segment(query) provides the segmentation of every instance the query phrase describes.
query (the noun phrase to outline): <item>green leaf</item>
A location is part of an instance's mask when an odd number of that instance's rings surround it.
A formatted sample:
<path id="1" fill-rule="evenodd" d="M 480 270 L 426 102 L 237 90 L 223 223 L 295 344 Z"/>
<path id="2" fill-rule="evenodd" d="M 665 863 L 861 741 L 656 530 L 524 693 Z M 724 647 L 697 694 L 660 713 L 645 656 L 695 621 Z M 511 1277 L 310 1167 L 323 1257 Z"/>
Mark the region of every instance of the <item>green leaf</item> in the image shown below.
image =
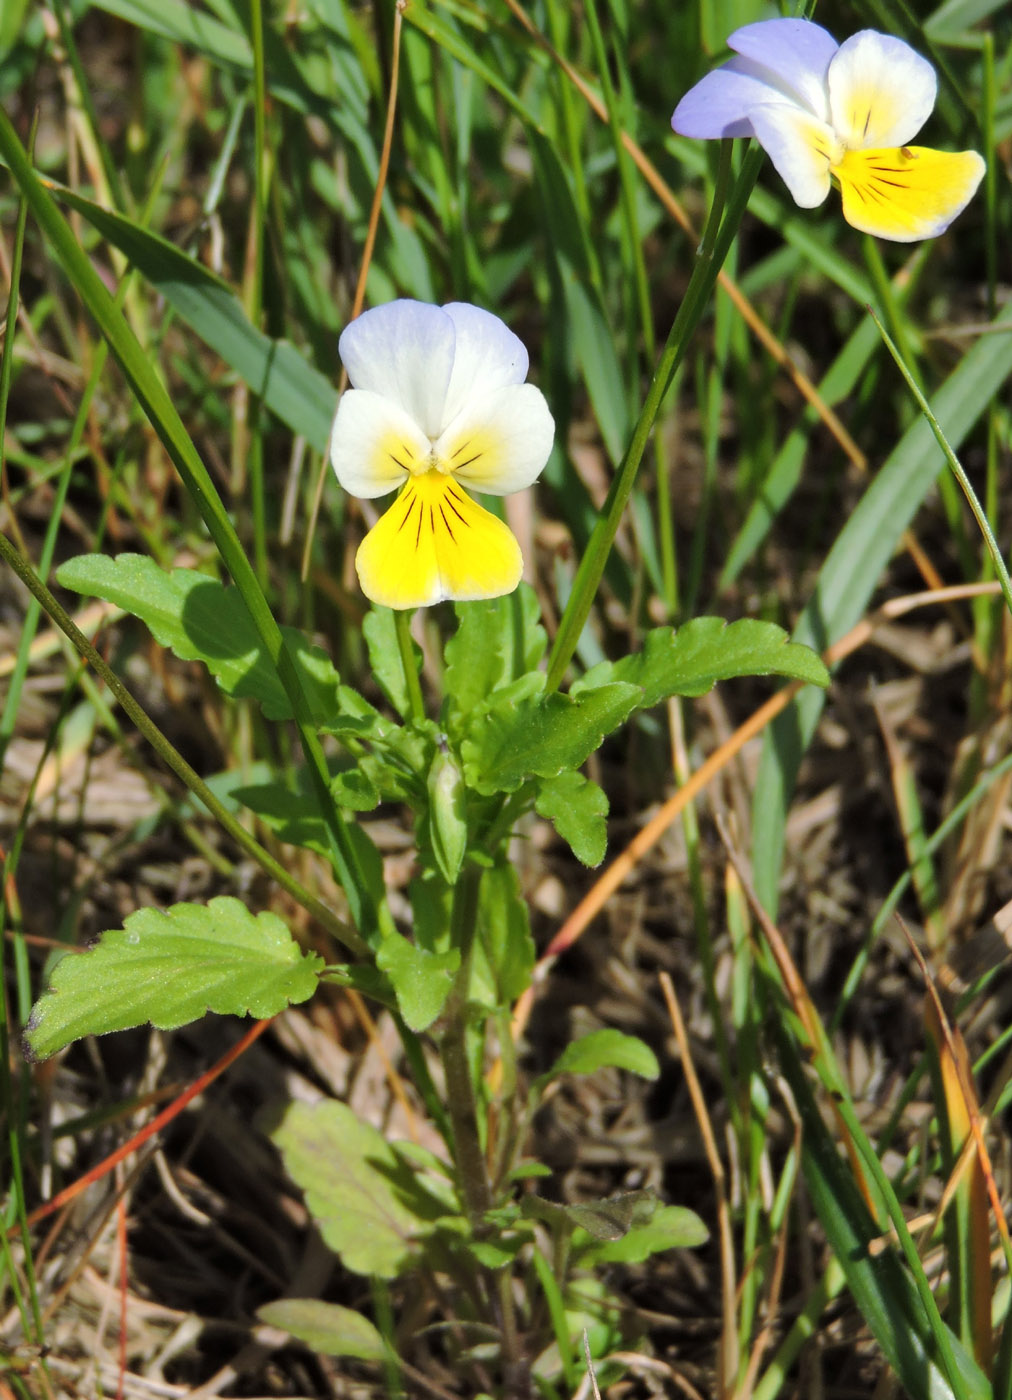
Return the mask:
<path id="1" fill-rule="evenodd" d="M 490 600 L 475 601 L 455 604 L 458 621 L 457 632 L 446 642 L 443 686 L 451 715 L 465 720 L 474 707 L 485 700 L 497 689 L 536 669 L 546 649 L 547 637 L 539 622 L 540 610 L 536 594 L 529 585 L 522 583 L 514 593 Z"/>
<path id="2" fill-rule="evenodd" d="M 338 805 L 355 812 L 368 812 L 374 810 L 380 803 L 380 790 L 367 765 L 366 758 L 362 758 L 353 766 L 336 774 L 331 785 L 331 792 Z"/>
<path id="3" fill-rule="evenodd" d="M 661 1204 L 653 1191 L 641 1189 L 598 1200 L 568 1204 L 555 1203 L 533 1195 L 524 1197 L 520 1203 L 523 1216 L 537 1218 L 554 1225 L 562 1225 L 571 1232 L 580 1229 L 600 1241 L 615 1241 L 623 1238 L 633 1226 L 650 1222 Z"/>
<path id="4" fill-rule="evenodd" d="M 391 933 L 383 940 L 377 952 L 377 965 L 388 977 L 395 990 L 400 1011 L 408 1027 L 415 1032 L 423 1031 L 434 1022 L 441 1012 L 451 989 L 454 975 L 460 963 L 459 949 L 451 949 L 444 952 L 431 952 L 411 942 L 398 933 Z"/>
<path id="5" fill-rule="evenodd" d="M 292 718 L 291 702 L 240 593 L 197 571 L 186 569 L 162 570 L 150 557 L 125 553 L 114 558 L 102 555 L 82 555 L 65 562 L 56 575 L 61 586 L 114 603 L 144 621 L 158 642 L 182 659 L 203 661 L 227 694 L 256 699 L 272 721 Z M 339 709 L 340 677 L 324 651 L 312 645 L 295 629 L 281 628 L 299 675 L 314 723 L 332 720 Z"/>
<path id="6" fill-rule="evenodd" d="M 19 36 L 27 8 L 28 0 L 9 0 L 0 11 L 0 56 L 6 56 Z"/>
<path id="7" fill-rule="evenodd" d="M 752 619 L 741 619 L 729 624 L 717 617 L 699 617 L 674 630 L 666 626 L 649 631 L 642 651 L 614 663 L 600 663 L 573 685 L 570 693 L 576 695 L 606 682 L 626 682 L 643 687 L 642 708 L 650 708 L 673 695 L 699 696 L 708 692 L 717 681 L 741 676 L 777 674 L 823 686 L 828 684 L 829 674 L 820 657 L 808 647 L 789 642 L 787 632 L 773 623 Z"/>
<path id="8" fill-rule="evenodd" d="M 367 1361 L 383 1361 L 388 1354 L 382 1336 L 372 1322 L 354 1310 L 317 1299 L 301 1299 L 283 1298 L 257 1308 L 257 1315 L 264 1323 L 282 1330 L 306 1344 L 312 1351 L 335 1357 L 350 1357 Z"/>
<path id="9" fill-rule="evenodd" d="M 494 1010 L 515 1000 L 529 987 L 536 959 L 536 948 L 531 934 L 528 905 L 522 894 L 518 874 L 511 864 L 500 863 L 485 869 L 481 875 L 478 909 L 478 939 L 472 995 Z M 479 990 L 483 982 L 487 982 L 487 992 L 484 998 Z"/>
<path id="10" fill-rule="evenodd" d="M 659 1076 L 660 1070 L 656 1055 L 642 1040 L 612 1028 L 602 1028 L 576 1040 L 567 1046 L 550 1070 L 538 1078 L 536 1084 L 540 1087 L 563 1074 L 591 1074 L 605 1066 L 626 1070 L 652 1081 Z"/>
<path id="11" fill-rule="evenodd" d="M 346 1268 L 360 1274 L 390 1278 L 417 1264 L 421 1244 L 442 1212 L 442 1206 L 425 1191 L 412 1168 L 402 1160 L 377 1129 L 359 1119 L 348 1106 L 329 1100 L 310 1105 L 295 1103 L 289 1106 L 271 1136 L 282 1154 L 287 1172 L 305 1194 L 307 1205 L 327 1244 L 338 1254 Z"/>
<path id="12" fill-rule="evenodd" d="M 230 794 L 233 799 L 255 813 L 274 834 L 283 842 L 316 852 L 325 857 L 329 854 L 328 836 L 314 794 L 308 786 L 308 778 L 303 769 L 299 774 L 300 790 L 293 790 L 281 782 L 273 781 L 233 787 Z"/>
<path id="13" fill-rule="evenodd" d="M 254 915 L 237 899 L 220 895 L 205 906 L 181 903 L 163 911 L 146 907 L 127 917 L 123 928 L 102 933 L 96 946 L 86 953 L 65 955 L 56 965 L 47 990 L 33 1009 L 24 1038 L 31 1059 L 44 1059 L 83 1035 L 101 1034 L 149 1023 L 166 1030 L 203 1017 L 206 1012 L 267 1018 L 313 994 L 323 962 L 319 955 L 303 953 L 280 918 L 267 911 Z"/>
<path id="14" fill-rule="evenodd" d="M 531 1242 L 526 1235 L 518 1233 L 511 1236 L 500 1236 L 490 1240 L 472 1240 L 468 1242 L 468 1251 L 482 1267 L 491 1270 L 502 1269 L 514 1261 L 520 1250 Z"/>
<path id="15" fill-rule="evenodd" d="M 397 637 L 394 610 L 384 607 L 374 606 L 364 619 L 362 629 L 367 644 L 373 676 L 389 702 L 403 718 L 409 718 L 412 712 Z M 420 648 L 412 641 L 412 652 L 419 672 L 422 658 Z"/>
<path id="16" fill-rule="evenodd" d="M 569 844 L 575 856 L 587 866 L 596 867 L 604 859 L 607 842 L 606 818 L 609 808 L 608 798 L 601 788 L 578 772 L 569 769 L 553 778 L 543 778 L 538 783 L 535 809 L 541 816 L 551 820 L 559 836 Z"/>
<path id="17" fill-rule="evenodd" d="M 466 781 L 484 795 L 515 792 L 528 776 L 554 778 L 564 770 L 578 768 L 612 730 L 618 728 L 640 702 L 643 693 L 638 686 L 618 683 L 585 689 L 578 697 L 543 692 L 543 675 L 537 673 L 502 692 L 474 710 L 461 749 Z M 533 683 L 540 681 L 538 693 L 531 693 Z"/>
<path id="18" fill-rule="evenodd" d="M 620 1262 L 628 1264 L 641 1263 L 654 1254 L 670 1249 L 696 1247 L 706 1242 L 708 1235 L 707 1227 L 694 1211 L 677 1205 L 657 1208 L 647 1223 L 633 1225 L 621 1238 L 608 1240 L 598 1234 L 590 1245 L 581 1247 L 578 1241 L 574 1241 L 574 1248 L 578 1250 L 581 1262 L 599 1264 Z"/>

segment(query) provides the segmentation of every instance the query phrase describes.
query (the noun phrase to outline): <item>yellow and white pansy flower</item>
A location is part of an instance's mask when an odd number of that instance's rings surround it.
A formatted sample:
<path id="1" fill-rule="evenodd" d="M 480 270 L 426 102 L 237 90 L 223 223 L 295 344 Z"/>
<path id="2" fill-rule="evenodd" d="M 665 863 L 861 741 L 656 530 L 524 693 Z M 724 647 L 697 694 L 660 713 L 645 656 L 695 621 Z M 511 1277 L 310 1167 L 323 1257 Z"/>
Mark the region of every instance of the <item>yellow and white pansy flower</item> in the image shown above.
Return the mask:
<path id="1" fill-rule="evenodd" d="M 373 602 L 400 610 L 430 605 L 445 599 L 484 599 L 511 592 L 521 580 L 523 562 L 519 545 L 508 527 L 473 500 L 465 488 L 502 497 L 531 485 L 543 469 L 553 444 L 554 423 L 542 392 L 527 382 L 528 356 L 523 344 L 495 315 L 463 302 L 439 307 L 411 300 L 397 300 L 366 311 L 344 329 L 338 346 L 351 386 L 341 397 L 331 435 L 330 456 L 339 481 L 350 494 L 368 500 L 401 488 L 396 500 L 364 538 L 355 559 L 362 590 Z"/>
<path id="2" fill-rule="evenodd" d="M 865 29 L 840 45 L 821 27 L 807 20 L 786 18 L 748 24 L 734 32 L 727 41 L 736 56 L 696 84 L 680 101 L 672 117 L 672 128 L 681 135 L 699 138 L 756 136 L 799 206 L 810 209 L 824 202 L 834 177 L 841 189 L 844 217 L 854 228 L 891 240 L 909 242 L 939 235 L 969 202 L 984 175 L 985 163 L 976 151 L 953 153 L 909 145 L 934 108 L 937 83 L 933 67 L 901 40 Z"/>

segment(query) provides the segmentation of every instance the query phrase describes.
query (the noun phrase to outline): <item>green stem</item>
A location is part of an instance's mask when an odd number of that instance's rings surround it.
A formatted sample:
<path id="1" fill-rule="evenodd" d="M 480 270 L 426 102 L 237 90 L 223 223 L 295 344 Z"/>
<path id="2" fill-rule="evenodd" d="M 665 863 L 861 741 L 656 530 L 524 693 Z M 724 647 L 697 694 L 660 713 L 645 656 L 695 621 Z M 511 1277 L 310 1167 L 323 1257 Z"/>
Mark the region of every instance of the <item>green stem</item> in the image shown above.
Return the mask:
<path id="1" fill-rule="evenodd" d="M 396 636 L 406 687 L 411 719 L 416 723 L 422 723 L 426 716 L 417 667 L 415 663 L 414 649 L 410 631 L 410 625 L 413 610 L 395 610 L 394 615 Z"/>
<path id="2" fill-rule="evenodd" d="M 547 681 L 549 691 L 559 688 L 586 622 L 616 534 L 659 411 L 674 374 L 701 319 L 728 250 L 742 218 L 763 157 L 759 149 L 749 151 L 722 221 L 730 181 L 732 142 L 724 140 L 710 214 L 689 285 L 666 342 L 637 423 L 577 573 L 549 659 Z"/>
<path id="3" fill-rule="evenodd" d="M 642 240 L 639 234 L 631 160 L 624 145 L 621 118 L 609 69 L 608 55 L 597 11 L 596 0 L 586 0 L 584 11 L 594 51 L 602 95 L 605 103 L 616 165 L 619 177 L 620 200 L 626 229 L 629 255 L 633 263 L 636 305 L 647 356 L 652 361 L 655 351 L 654 327 Z"/>
<path id="4" fill-rule="evenodd" d="M 289 698 L 317 802 L 326 828 L 335 872 L 345 892 L 356 927 L 376 936 L 391 924 L 388 908 L 374 899 L 357 848 L 331 795 L 329 774 L 318 734 L 312 722 L 300 675 L 223 503 L 151 359 L 139 343 L 52 200 L 39 181 L 8 117 L 0 108 L 0 152 L 80 296 L 99 327 L 137 399 L 177 469 L 249 611 L 265 649 Z"/>
<path id="5" fill-rule="evenodd" d="M 254 126 L 255 148 L 252 272 L 249 316 L 254 327 L 260 330 L 263 304 L 264 238 L 267 218 L 266 89 L 263 18 L 261 0 L 251 0 L 249 13 L 254 80 Z M 266 586 L 268 574 L 261 404 L 258 397 L 252 401 L 248 425 L 250 436 L 250 481 L 254 536 L 254 556 L 257 576 L 262 586 Z"/>
<path id="6" fill-rule="evenodd" d="M 898 297 L 894 293 L 894 287 L 885 266 L 878 241 L 870 235 L 864 235 L 863 246 L 865 261 L 883 318 L 893 339 L 907 364 L 911 366 L 916 365 L 916 358 L 907 333 Z"/>
<path id="7" fill-rule="evenodd" d="M 299 882 L 256 841 L 223 805 L 203 780 L 164 736 L 30 566 L 4 535 L 0 532 L 0 556 L 12 569 L 109 689 L 124 712 L 160 756 L 241 847 L 274 879 L 356 957 L 369 958 L 369 949 L 360 936 Z"/>
<path id="8" fill-rule="evenodd" d="M 483 1229 L 484 1218 L 492 1203 L 491 1188 L 478 1128 L 477 1109 L 467 1049 L 467 1011 L 481 869 L 470 865 L 464 868 L 455 887 L 451 920 L 451 943 L 461 949 L 461 962 L 444 1012 L 445 1026 L 440 1046 L 445 1081 L 446 1099 L 453 1131 L 453 1151 L 463 1203 L 473 1232 L 477 1234 Z"/>
<path id="9" fill-rule="evenodd" d="M 984 539 L 1008 609 L 1012 614 L 1012 584 L 1001 552 L 986 514 L 961 464 L 946 439 L 942 429 L 907 365 L 873 309 L 868 308 L 884 341 L 942 450 L 951 470 L 962 490 Z"/>

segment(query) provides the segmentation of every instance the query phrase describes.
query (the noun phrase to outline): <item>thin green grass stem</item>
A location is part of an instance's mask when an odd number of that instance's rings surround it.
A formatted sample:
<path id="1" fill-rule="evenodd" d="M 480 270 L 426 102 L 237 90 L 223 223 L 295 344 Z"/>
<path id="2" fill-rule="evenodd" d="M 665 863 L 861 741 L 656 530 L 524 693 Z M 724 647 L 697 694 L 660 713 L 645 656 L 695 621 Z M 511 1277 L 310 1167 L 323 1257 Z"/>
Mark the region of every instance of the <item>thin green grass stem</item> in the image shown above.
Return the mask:
<path id="1" fill-rule="evenodd" d="M 985 260 L 989 319 L 993 319 L 997 313 L 997 292 L 999 232 L 997 218 L 998 175 L 1000 160 L 997 150 L 996 124 L 997 90 L 994 56 L 994 35 L 986 29 L 981 35 L 981 64 L 982 72 L 981 107 L 982 141 L 985 161 L 984 192 L 985 227 Z"/>
<path id="2" fill-rule="evenodd" d="M 654 450 L 656 474 L 657 525 L 661 563 L 663 601 L 668 618 L 676 619 L 679 609 L 679 594 L 677 560 L 677 548 L 671 499 L 670 464 L 663 421 L 655 437 Z M 677 405 L 681 375 L 680 369 L 672 378 L 670 404 Z M 677 411 L 673 406 L 671 412 Z"/>
<path id="3" fill-rule="evenodd" d="M 564 1276 L 565 1263 L 560 1268 L 558 1260 L 551 1262 L 535 1247 L 532 1260 L 547 1307 L 558 1350 L 563 1376 L 564 1394 L 571 1395 L 577 1392 L 580 1379 L 570 1337 L 570 1324 L 567 1316 L 564 1297 L 558 1280 Z"/>
<path id="4" fill-rule="evenodd" d="M 597 11 L 596 0 L 586 0 L 584 11 L 593 46 L 619 180 L 620 199 L 628 246 L 628 255 L 632 262 L 636 306 L 645 350 L 649 360 L 653 361 L 655 353 L 655 337 L 648 281 L 636 210 L 636 195 L 631 162 L 624 145 L 621 116 L 609 68 L 609 59 Z"/>
<path id="5" fill-rule="evenodd" d="M 356 847 L 331 795 L 329 774 L 320 740 L 312 721 L 298 671 L 224 505 L 149 355 L 143 350 L 48 193 L 40 183 L 7 115 L 0 109 L 0 152 L 87 309 L 92 314 L 139 402 L 180 475 L 244 601 L 291 704 L 314 792 L 324 821 L 335 872 L 345 892 L 356 927 L 380 936 L 391 920 L 387 907 L 374 899 Z"/>
<path id="6" fill-rule="evenodd" d="M 894 292 L 894 287 L 885 266 L 878 239 L 866 234 L 862 242 L 864 258 L 885 324 L 908 365 L 916 367 L 917 359 L 906 330 L 901 304 Z"/>
<path id="7" fill-rule="evenodd" d="M 656 419 L 670 384 L 705 310 L 723 262 L 739 226 L 762 161 L 760 150 L 749 151 L 729 201 L 732 142 L 721 143 L 721 154 L 711 210 L 690 282 L 668 337 L 630 441 L 578 569 L 548 662 L 547 689 L 557 689 L 565 674 L 587 620 L 613 542 L 627 504 Z"/>
<path id="8" fill-rule="evenodd" d="M 592 213 L 587 188 L 587 181 L 580 141 L 580 127 L 572 85 L 561 69 L 557 65 L 554 69 L 569 168 L 572 176 L 574 199 L 580 213 L 582 226 L 589 229 L 592 225 Z M 572 14 L 570 7 L 561 5 L 558 0 L 546 0 L 545 11 L 551 45 L 557 53 L 562 53 L 566 48 L 565 39 L 566 17 Z M 600 291 L 600 281 L 595 260 L 593 264 L 596 286 Z"/>
<path id="9" fill-rule="evenodd" d="M 6 316 L 5 334 L 0 360 L 0 481 L 5 481 L 7 467 L 5 451 L 7 413 L 12 372 L 20 292 L 20 280 L 28 207 L 27 199 L 22 198 L 19 202 L 11 264 L 10 288 Z M 15 718 L 28 665 L 28 651 L 38 615 L 37 610 L 34 620 L 26 619 L 0 723 L 0 771 L 2 771 L 6 749 L 13 734 Z M 61 510 L 53 510 L 47 535 L 54 532 Z"/>
<path id="10" fill-rule="evenodd" d="M 255 155 L 252 260 L 249 315 L 254 328 L 260 329 L 263 307 L 264 245 L 266 227 L 269 179 L 266 134 L 266 87 L 263 18 L 261 0 L 250 0 L 249 13 L 254 82 L 254 135 Z M 249 473 L 256 573 L 262 588 L 267 587 L 268 569 L 261 404 L 259 398 L 253 398 L 248 422 L 249 440 Z"/>
<path id="11" fill-rule="evenodd" d="M 395 630 L 412 721 L 420 725 L 425 719 L 425 709 L 410 630 L 410 626 L 413 610 L 398 610 L 394 611 Z"/>
<path id="12" fill-rule="evenodd" d="M 22 1065 L 19 1088 L 16 1092 L 12 1066 L 8 1002 L 5 995 L 0 1016 L 0 1092 L 8 1123 L 8 1142 L 12 1180 L 7 1214 L 17 1218 L 24 1249 L 24 1268 L 31 1306 L 31 1324 L 27 1315 L 20 1280 L 20 1272 L 14 1265 L 5 1231 L 3 1254 L 5 1268 L 21 1315 L 25 1337 L 34 1334 L 38 1345 L 43 1344 L 43 1328 L 28 1226 L 20 1149 L 26 1125 L 30 1083 L 27 1065 Z M 19 201 L 11 263 L 10 285 L 0 371 L 0 480 L 7 468 L 3 454 L 20 293 L 20 281 L 28 208 L 26 198 Z M 29 659 L 28 651 L 34 627 L 30 629 L 27 617 L 0 722 L 0 773 L 13 731 Z M 20 1025 L 26 1022 L 31 1001 L 30 969 L 19 917 L 14 922 L 12 946 Z M 6 925 L 8 900 L 0 898 L 0 979 L 6 986 Z M 18 857 L 9 850 L 2 861 L 2 889 L 6 891 Z M 50 517 L 46 540 L 53 548 L 63 500 Z M 64 494 L 69 476 L 69 466 L 62 479 Z M 14 839 L 20 851 L 20 832 Z"/>
<path id="13" fill-rule="evenodd" d="M 901 305 L 888 276 L 877 240 L 866 235 L 863 244 L 866 263 L 888 332 L 898 348 L 910 378 L 918 382 L 917 358 L 906 332 Z M 947 474 L 939 480 L 939 491 L 943 506 L 966 572 L 970 576 L 970 554 L 957 489 Z M 880 321 L 873 308 L 868 308 L 878 325 Z"/>
<path id="14" fill-rule="evenodd" d="M 996 93 L 993 35 L 986 31 L 982 36 L 981 62 L 982 70 L 981 119 L 986 166 L 984 188 L 985 222 L 985 256 L 987 283 L 988 315 L 993 318 L 997 309 L 997 258 L 998 232 L 996 203 L 998 157 L 995 147 Z M 996 398 L 988 405 L 985 481 L 985 511 L 992 528 L 998 529 L 1001 445 L 1000 408 Z M 990 597 L 974 600 L 974 638 L 977 658 L 987 658 L 993 654 L 1001 614 Z M 976 718 L 985 715 L 989 701 L 990 678 L 980 665 L 975 671 L 971 694 L 971 715 Z M 986 558 L 982 563 L 980 576 L 983 580 L 992 576 Z"/>
<path id="15" fill-rule="evenodd" d="M 987 516 L 961 464 L 949 444 L 942 429 L 897 347 L 888 334 L 875 312 L 871 310 L 871 314 L 887 347 L 945 456 L 951 470 L 962 490 L 984 539 L 1007 606 L 1012 614 L 1012 582 Z"/>
<path id="16" fill-rule="evenodd" d="M 373 1275 L 370 1280 L 370 1291 L 377 1325 L 384 1342 L 383 1370 L 386 1400 L 399 1400 L 404 1394 L 401 1369 L 396 1340 L 396 1325 L 388 1281 Z"/>
<path id="17" fill-rule="evenodd" d="M 1006 1313 L 1001 1330 L 1001 1334 L 996 1358 L 993 1379 L 993 1400 L 1012 1400 L 1012 1306 Z"/>

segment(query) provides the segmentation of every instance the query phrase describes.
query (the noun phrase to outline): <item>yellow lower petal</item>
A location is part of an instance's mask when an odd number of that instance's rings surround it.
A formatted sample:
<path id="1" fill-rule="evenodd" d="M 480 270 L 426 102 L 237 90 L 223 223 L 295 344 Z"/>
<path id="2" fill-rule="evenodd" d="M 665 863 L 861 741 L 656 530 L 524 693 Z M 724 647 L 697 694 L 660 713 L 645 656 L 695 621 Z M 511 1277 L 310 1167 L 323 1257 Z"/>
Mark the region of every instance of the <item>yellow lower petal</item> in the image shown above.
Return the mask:
<path id="1" fill-rule="evenodd" d="M 840 183 L 844 216 L 854 228 L 895 241 L 914 241 L 939 235 L 970 201 L 983 176 L 986 164 L 977 152 L 951 153 L 906 146 L 892 149 L 849 150 L 831 170 Z"/>
<path id="2" fill-rule="evenodd" d="M 355 559 L 362 591 L 374 602 L 397 610 L 431 605 L 445 599 L 467 600 L 495 597 L 515 590 L 522 574 L 522 558 L 518 543 L 506 525 L 471 499 L 449 475 L 434 470 L 411 477 L 394 503 L 364 538 Z"/>

